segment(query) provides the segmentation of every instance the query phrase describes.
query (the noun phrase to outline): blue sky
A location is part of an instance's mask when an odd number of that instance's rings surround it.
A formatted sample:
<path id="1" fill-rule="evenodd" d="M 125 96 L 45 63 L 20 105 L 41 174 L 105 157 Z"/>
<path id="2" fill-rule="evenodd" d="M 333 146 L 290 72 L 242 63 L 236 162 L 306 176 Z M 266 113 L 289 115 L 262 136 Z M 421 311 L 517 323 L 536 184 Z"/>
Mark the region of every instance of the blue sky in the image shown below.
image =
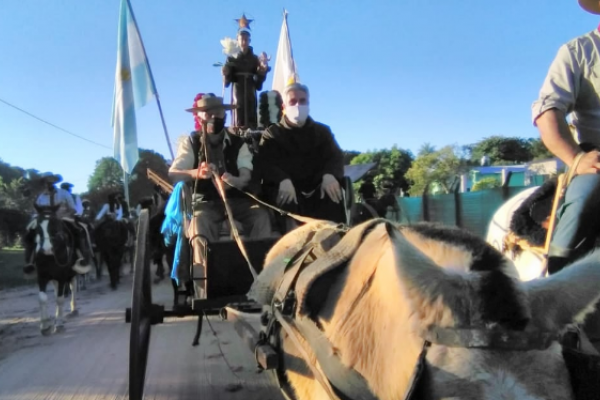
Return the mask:
<path id="1" fill-rule="evenodd" d="M 219 41 L 226 36 L 235 37 L 237 19 L 244 12 L 252 20 L 254 52 L 267 51 L 274 63 L 284 7 L 289 11 L 288 19 L 294 55 L 302 82 L 311 88 L 311 116 L 329 125 L 343 149 L 363 151 L 398 146 L 415 152 L 426 141 L 436 146 L 473 143 L 492 135 L 534 137 L 538 135 L 530 120 L 530 108 L 560 44 L 596 28 L 599 18 L 582 11 L 574 0 L 492 2 L 488 1 L 380 0 L 367 1 L 315 0 L 277 1 L 210 0 L 131 0 L 159 93 L 171 142 L 194 128 L 191 115 L 185 112 L 197 92 L 221 92 L 221 72 L 211 64 L 224 60 Z M 54 171 L 75 184 L 75 191 L 84 191 L 97 159 L 112 155 L 111 115 L 117 47 L 117 27 L 120 0 L 1 0 L 0 23 L 0 98 L 67 130 L 107 147 L 86 142 L 38 121 L 0 102 L 0 158 L 16 166 Z M 170 158 L 155 101 L 138 111 L 138 146 L 152 149 Z M 264 88 L 271 88 L 270 74 Z"/>

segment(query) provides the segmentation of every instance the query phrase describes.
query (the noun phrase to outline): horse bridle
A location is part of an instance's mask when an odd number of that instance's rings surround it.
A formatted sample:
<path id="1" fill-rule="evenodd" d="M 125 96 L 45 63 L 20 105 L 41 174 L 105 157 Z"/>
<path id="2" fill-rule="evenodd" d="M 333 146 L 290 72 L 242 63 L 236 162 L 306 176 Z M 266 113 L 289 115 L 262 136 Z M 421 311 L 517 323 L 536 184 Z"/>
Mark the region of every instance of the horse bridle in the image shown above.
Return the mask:
<path id="1" fill-rule="evenodd" d="M 427 353 L 433 344 L 453 348 L 480 349 L 498 351 L 518 351 L 545 350 L 561 339 L 561 335 L 556 331 L 544 331 L 536 330 L 528 332 L 507 329 L 496 326 L 487 327 L 451 328 L 444 328 L 433 325 L 417 333 L 423 341 L 422 348 L 403 399 L 408 400 L 413 400 L 413 396 L 418 393 L 419 382 L 425 371 Z"/>
<path id="2" fill-rule="evenodd" d="M 49 240 L 53 248 L 55 247 L 51 240 L 51 235 L 48 227 L 47 238 L 42 229 L 40 221 L 44 219 L 48 220 L 48 226 L 49 227 L 52 215 L 51 213 L 47 212 L 43 212 L 37 217 L 36 230 L 37 234 L 42 238 L 41 247 L 43 248 L 44 240 Z M 74 249 L 67 244 L 67 254 L 66 261 L 64 264 L 59 261 L 56 254 L 56 251 L 53 251 L 53 257 L 56 264 L 57 265 L 62 268 L 68 266 L 72 257 Z M 64 229 L 70 240 L 73 241 L 74 239 L 72 234 L 69 229 L 65 227 Z M 64 224 L 64 222 L 59 220 L 56 222 Z M 38 252 L 36 249 L 36 253 Z"/>

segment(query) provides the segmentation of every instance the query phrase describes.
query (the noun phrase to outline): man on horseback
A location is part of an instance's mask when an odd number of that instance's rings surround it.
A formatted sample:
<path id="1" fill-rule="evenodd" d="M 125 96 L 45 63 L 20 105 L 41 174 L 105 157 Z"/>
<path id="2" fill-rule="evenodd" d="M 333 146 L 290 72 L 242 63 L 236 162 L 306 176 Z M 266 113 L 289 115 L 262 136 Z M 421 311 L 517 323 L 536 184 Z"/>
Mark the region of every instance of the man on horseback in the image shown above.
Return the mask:
<path id="1" fill-rule="evenodd" d="M 63 182 L 60 186 L 60 188 L 67 191 L 72 197 L 74 201 L 76 212 L 77 215 L 81 215 L 83 211 L 83 208 L 82 201 L 79 195 L 75 194 L 72 193 L 72 188 L 74 185 L 70 183 L 66 182 Z"/>
<path id="2" fill-rule="evenodd" d="M 309 115 L 309 90 L 305 85 L 294 83 L 287 86 L 283 94 L 284 102 L 284 115 L 280 122 L 267 128 L 261 139 L 257 160 L 261 176 L 267 187 L 271 186 L 273 192 L 277 192 L 276 203 L 285 210 L 309 217 L 343 223 L 346 222 L 345 209 L 341 184 L 344 174 L 343 153 L 329 127 L 313 120 Z M 292 228 L 291 220 L 286 230 Z"/>
<path id="3" fill-rule="evenodd" d="M 41 174 L 42 183 L 46 186 L 44 190 L 36 199 L 34 206 L 38 212 L 44 208 L 48 208 L 52 209 L 56 207 L 56 216 L 71 229 L 75 236 L 74 245 L 81 253 L 82 259 L 77 261 L 79 266 L 84 267 L 89 265 L 91 258 L 91 253 L 88 244 L 85 232 L 80 225 L 76 223 L 73 217 L 76 212 L 75 204 L 70 193 L 63 189 L 55 187 L 55 184 L 61 181 L 62 177 L 49 172 Z M 24 272 L 28 275 L 33 273 L 35 269 L 34 261 L 35 257 L 35 246 L 36 224 L 33 220 L 28 227 L 27 233 L 24 238 L 25 250 L 25 263 Z"/>
<path id="4" fill-rule="evenodd" d="M 82 204 L 83 210 L 81 214 L 81 220 L 90 226 L 92 225 L 92 224 L 95 219 L 95 214 L 91 206 L 91 204 L 90 200 L 86 199 L 81 202 L 83 203 Z"/>
<path id="5" fill-rule="evenodd" d="M 553 274 L 594 248 L 600 222 L 600 213 L 598 206 L 600 199 L 600 105 L 598 99 L 600 95 L 600 64 L 597 60 L 600 56 L 600 30 L 596 29 L 562 45 L 551 65 L 547 76 L 540 91 L 539 98 L 532 105 L 533 121 L 540 131 L 541 139 L 549 150 L 575 172 L 575 176 L 568 186 L 548 254 L 547 268 L 549 273 Z M 579 4 L 587 11 L 593 14 L 600 14 L 600 2 L 596 0 L 579 0 Z M 589 332 L 592 340 L 600 340 L 600 322 L 593 332 Z M 570 113 L 572 117 L 572 123 L 576 130 L 576 137 L 571 133 L 566 117 Z"/>
<path id="6" fill-rule="evenodd" d="M 132 242 L 135 235 L 135 228 L 130 220 L 130 214 L 128 205 L 123 196 L 120 192 L 109 194 L 108 199 L 108 203 L 104 204 L 98 215 L 97 213 L 96 219 L 98 226 L 108 219 L 113 219 L 121 222 L 126 225 L 130 236 L 129 235 L 128 243 Z"/>

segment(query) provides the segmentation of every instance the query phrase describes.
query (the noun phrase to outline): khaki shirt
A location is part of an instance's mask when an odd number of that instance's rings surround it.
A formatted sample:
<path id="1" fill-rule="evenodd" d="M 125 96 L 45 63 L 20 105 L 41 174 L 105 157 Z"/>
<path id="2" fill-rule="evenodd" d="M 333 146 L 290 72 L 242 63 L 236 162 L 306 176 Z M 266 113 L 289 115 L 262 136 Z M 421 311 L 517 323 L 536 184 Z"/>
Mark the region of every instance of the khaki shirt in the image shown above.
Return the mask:
<path id="1" fill-rule="evenodd" d="M 170 168 L 170 171 L 175 170 L 188 170 L 194 167 L 195 156 L 189 136 L 182 137 L 179 143 L 177 154 Z M 237 165 L 238 169 L 245 168 L 251 171 L 253 170 L 253 156 L 245 142 L 240 148 L 237 160 Z M 224 148 L 229 144 L 229 135 L 225 132 L 224 143 Z"/>
<path id="2" fill-rule="evenodd" d="M 541 114 L 550 109 L 557 109 L 571 115 L 573 124 L 577 132 L 575 139 L 580 142 L 585 142 L 600 145 L 600 34 L 596 28 L 595 30 L 572 40 L 560 47 L 557 54 L 550 67 L 540 92 L 539 97 L 532 105 L 532 116 L 534 125 Z"/>

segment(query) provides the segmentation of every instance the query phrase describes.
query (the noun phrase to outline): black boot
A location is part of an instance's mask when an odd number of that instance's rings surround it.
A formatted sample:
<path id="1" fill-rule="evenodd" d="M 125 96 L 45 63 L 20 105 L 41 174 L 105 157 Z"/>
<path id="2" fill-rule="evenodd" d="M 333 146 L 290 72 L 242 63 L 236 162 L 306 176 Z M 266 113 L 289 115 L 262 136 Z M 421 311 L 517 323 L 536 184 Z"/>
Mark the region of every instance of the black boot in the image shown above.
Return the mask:
<path id="1" fill-rule="evenodd" d="M 84 237 L 85 233 L 80 233 L 81 236 L 79 240 L 79 249 L 82 255 L 83 260 L 79 263 L 81 264 L 79 265 L 86 266 L 90 265 L 91 258 L 91 254 L 86 238 Z"/>
<path id="2" fill-rule="evenodd" d="M 76 240 L 78 249 L 81 253 L 82 259 L 76 261 L 73 267 L 74 271 L 79 274 L 84 274 L 89 273 L 92 267 L 91 262 L 92 254 L 91 254 L 84 232 L 79 231 Z"/>

